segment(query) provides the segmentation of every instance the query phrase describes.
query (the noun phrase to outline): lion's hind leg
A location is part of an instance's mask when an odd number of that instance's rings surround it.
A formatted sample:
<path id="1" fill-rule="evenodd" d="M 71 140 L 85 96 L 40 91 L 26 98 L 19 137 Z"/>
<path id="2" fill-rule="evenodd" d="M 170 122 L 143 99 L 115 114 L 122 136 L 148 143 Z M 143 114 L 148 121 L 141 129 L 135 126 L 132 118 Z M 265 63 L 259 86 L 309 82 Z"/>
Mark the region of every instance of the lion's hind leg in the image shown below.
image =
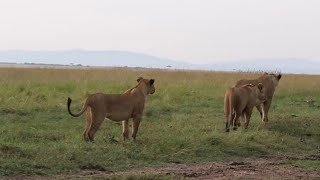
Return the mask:
<path id="1" fill-rule="evenodd" d="M 89 135 L 89 131 L 91 127 L 92 121 L 92 112 L 90 107 L 88 107 L 86 113 L 86 128 L 83 134 L 84 138 L 85 141 L 87 142 L 91 141 Z"/>
<path id="2" fill-rule="evenodd" d="M 239 119 L 241 115 L 241 112 L 237 111 L 239 112 L 235 111 L 234 114 L 233 119 L 232 117 L 232 122 L 233 130 L 237 130 L 239 122 Z"/>
<path id="3" fill-rule="evenodd" d="M 253 109 L 248 107 L 247 107 L 244 112 L 245 117 L 245 121 L 244 128 L 247 129 L 251 118 L 252 112 Z"/>
<path id="4" fill-rule="evenodd" d="M 128 120 L 124 120 L 123 122 L 122 120 L 123 132 L 123 141 L 126 141 L 124 140 L 129 139 L 129 121 Z"/>
<path id="5" fill-rule="evenodd" d="M 227 132 L 231 131 L 229 129 L 230 124 L 230 120 L 228 119 L 231 119 L 231 115 L 227 114 L 229 115 L 224 115 L 226 116 L 225 119 L 226 119 L 225 122 L 225 131 Z"/>
<path id="6" fill-rule="evenodd" d="M 91 123 L 87 125 L 87 130 L 86 128 L 85 136 L 86 136 L 88 140 L 93 142 L 94 140 L 95 133 L 97 132 L 105 118 L 105 114 L 100 112 L 103 112 L 92 108 L 91 109 L 91 121 L 86 121 Z"/>
<path id="7" fill-rule="evenodd" d="M 225 118 L 226 118 L 226 123 L 225 121 L 226 128 L 225 126 L 225 131 L 228 132 L 230 131 L 230 126 L 234 125 L 233 124 L 233 120 L 235 117 L 235 112 L 230 112 L 232 113 L 227 114 Z"/>

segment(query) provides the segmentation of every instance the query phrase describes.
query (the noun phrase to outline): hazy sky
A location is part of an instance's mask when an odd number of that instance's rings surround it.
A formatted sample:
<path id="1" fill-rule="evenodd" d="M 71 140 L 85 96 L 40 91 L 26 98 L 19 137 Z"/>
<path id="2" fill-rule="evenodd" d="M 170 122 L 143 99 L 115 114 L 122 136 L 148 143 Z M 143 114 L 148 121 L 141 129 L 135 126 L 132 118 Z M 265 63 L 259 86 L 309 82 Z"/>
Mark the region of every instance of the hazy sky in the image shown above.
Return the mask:
<path id="1" fill-rule="evenodd" d="M 0 50 L 16 49 L 39 50 L 55 50 L 76 49 L 99 50 L 122 50 L 146 53 L 152 55 L 196 63 L 204 63 L 222 61 L 261 58 L 305 58 L 320 61 L 320 0 L 314 0 L 0 0 Z"/>

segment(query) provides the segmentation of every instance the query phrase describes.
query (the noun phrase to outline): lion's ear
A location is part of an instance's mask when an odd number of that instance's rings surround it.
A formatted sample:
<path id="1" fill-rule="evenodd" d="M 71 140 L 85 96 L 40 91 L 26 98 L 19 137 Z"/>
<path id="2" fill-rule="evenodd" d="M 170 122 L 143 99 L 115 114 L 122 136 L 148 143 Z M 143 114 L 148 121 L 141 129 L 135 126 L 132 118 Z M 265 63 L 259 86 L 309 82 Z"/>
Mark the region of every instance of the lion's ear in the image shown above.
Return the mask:
<path id="1" fill-rule="evenodd" d="M 154 79 L 150 79 L 149 83 L 151 84 L 149 85 L 153 85 L 155 81 Z"/>
<path id="2" fill-rule="evenodd" d="M 264 84 L 260 83 L 256 86 L 258 87 L 260 91 L 263 89 L 263 85 Z"/>
<path id="3" fill-rule="evenodd" d="M 143 77 L 139 77 L 137 80 L 137 82 L 138 82 L 143 79 Z"/>
<path id="4" fill-rule="evenodd" d="M 277 77 L 278 80 L 280 80 L 282 76 L 280 73 Z"/>

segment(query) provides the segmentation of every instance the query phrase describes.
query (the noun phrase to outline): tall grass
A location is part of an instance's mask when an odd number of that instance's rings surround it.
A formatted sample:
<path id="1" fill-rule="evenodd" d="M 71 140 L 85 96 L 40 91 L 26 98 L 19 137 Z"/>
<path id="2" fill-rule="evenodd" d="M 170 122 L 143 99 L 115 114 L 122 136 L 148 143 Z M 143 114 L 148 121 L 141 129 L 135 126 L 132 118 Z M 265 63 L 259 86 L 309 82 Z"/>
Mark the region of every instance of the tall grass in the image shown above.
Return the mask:
<path id="1" fill-rule="evenodd" d="M 222 161 L 247 157 L 257 157 L 267 155 L 297 155 L 319 153 L 320 143 L 319 109 L 320 105 L 320 76 L 300 75 L 284 75 L 280 82 L 275 94 L 270 114 L 270 122 L 267 128 L 262 127 L 260 118 L 256 110 L 253 116 L 248 130 L 233 131 L 228 134 L 224 132 L 223 115 L 223 98 L 225 90 L 238 80 L 244 78 L 256 78 L 258 74 L 185 71 L 135 71 L 123 69 L 104 70 L 100 69 L 76 70 L 50 69 L 18 69 L 2 68 L 0 74 L 0 175 L 42 174 L 73 173 L 86 169 L 93 169 L 105 171 L 115 171 L 148 166 L 164 166 L 173 162 L 178 163 L 195 163 L 215 161 Z M 98 92 L 111 93 L 121 93 L 136 84 L 136 79 L 140 76 L 155 79 L 156 93 L 147 99 L 145 114 L 138 133 L 138 143 L 128 142 L 121 142 L 121 124 L 106 120 L 97 135 L 95 143 L 84 143 L 82 135 L 85 124 L 85 116 L 74 118 L 68 115 L 66 108 L 66 101 L 69 96 L 74 100 L 73 107 L 74 111 L 79 110 L 87 95 Z"/>

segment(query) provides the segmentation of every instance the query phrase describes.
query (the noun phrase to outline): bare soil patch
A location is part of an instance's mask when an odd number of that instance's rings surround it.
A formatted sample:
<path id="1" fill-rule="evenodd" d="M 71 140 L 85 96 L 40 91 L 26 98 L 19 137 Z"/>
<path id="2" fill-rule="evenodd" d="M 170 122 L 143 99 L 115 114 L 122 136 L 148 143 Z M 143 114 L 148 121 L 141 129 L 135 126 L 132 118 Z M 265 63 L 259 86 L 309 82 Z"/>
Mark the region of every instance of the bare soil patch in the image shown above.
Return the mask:
<path id="1" fill-rule="evenodd" d="M 236 161 L 221 163 L 191 164 L 192 165 L 182 164 L 172 164 L 171 166 L 159 168 L 144 168 L 120 172 L 115 172 L 104 170 L 93 170 L 90 168 L 83 170 L 80 173 L 71 175 L 43 176 L 24 176 L 8 177 L 4 179 L 96 179 L 114 179 L 122 177 L 141 177 L 153 175 L 155 176 L 159 175 L 174 175 L 174 177 L 184 179 L 320 179 L 320 172 L 311 171 L 304 169 L 285 166 L 287 164 L 291 161 L 300 160 L 311 160 L 320 161 L 320 155 L 310 155 L 312 156 L 296 157 L 283 156 L 279 157 L 265 157 L 257 159 L 246 159 L 242 161 Z"/>

